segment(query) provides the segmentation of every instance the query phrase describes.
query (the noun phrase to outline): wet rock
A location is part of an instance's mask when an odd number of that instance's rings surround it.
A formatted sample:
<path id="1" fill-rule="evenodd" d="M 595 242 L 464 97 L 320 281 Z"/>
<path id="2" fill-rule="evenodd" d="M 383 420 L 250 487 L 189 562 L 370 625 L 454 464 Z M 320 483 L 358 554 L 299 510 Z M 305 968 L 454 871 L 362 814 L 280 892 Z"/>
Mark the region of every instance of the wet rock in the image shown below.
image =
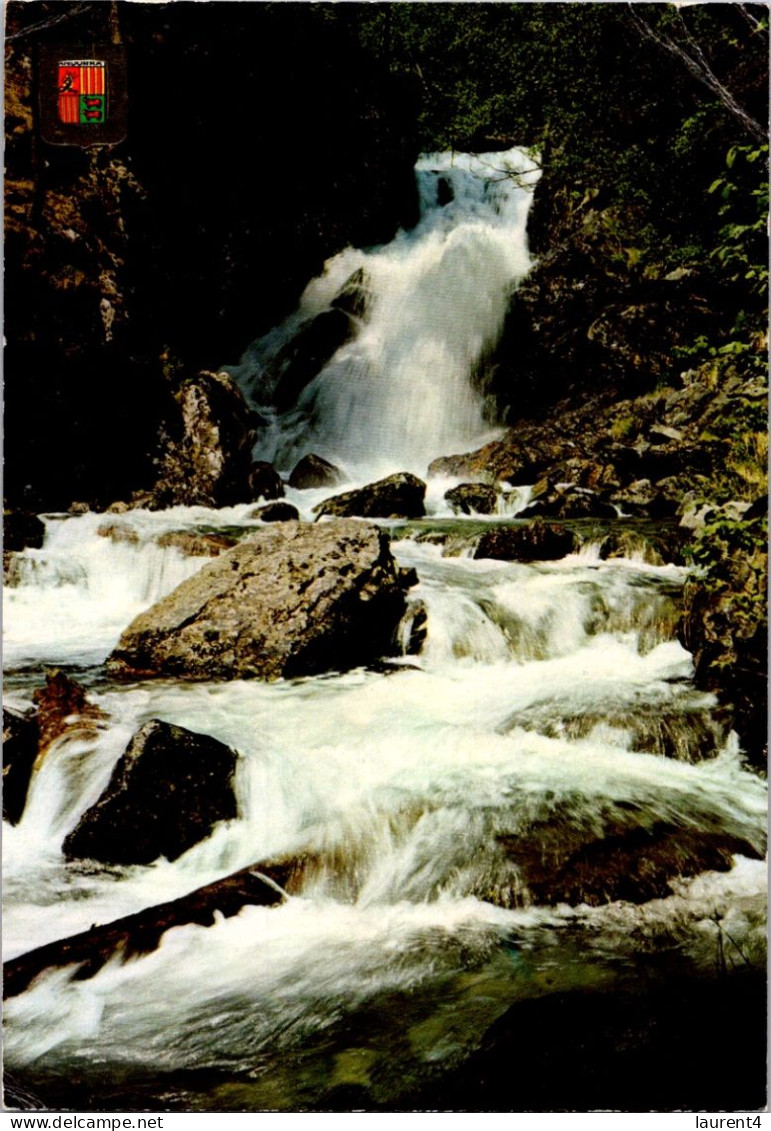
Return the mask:
<path id="1" fill-rule="evenodd" d="M 22 569 L 18 554 L 13 552 L 3 551 L 3 583 L 6 588 L 15 588 L 21 583 L 22 575 Z"/>
<path id="2" fill-rule="evenodd" d="M 43 544 L 45 533 L 45 526 L 42 520 L 35 514 L 19 510 L 4 510 L 3 519 L 3 551 L 20 551 L 28 547 L 33 548 L 40 548 Z"/>
<path id="3" fill-rule="evenodd" d="M 104 712 L 96 705 L 88 701 L 86 691 L 82 686 L 59 669 L 52 669 L 47 672 L 45 685 L 33 692 L 33 699 L 38 708 L 39 752 L 41 756 L 52 742 L 67 731 L 89 737 L 95 733 L 98 723 L 105 718 Z"/>
<path id="4" fill-rule="evenodd" d="M 404 649 L 406 655 L 417 655 L 421 652 L 427 638 L 428 624 L 428 610 L 422 601 L 411 606 L 405 618 L 404 631 L 405 642 Z"/>
<path id="5" fill-rule="evenodd" d="M 313 508 L 313 513 L 320 517 L 324 516 L 377 518 L 398 517 L 411 518 L 422 517 L 425 513 L 424 501 L 426 484 L 412 473 L 397 473 L 358 489 L 330 498 Z"/>
<path id="6" fill-rule="evenodd" d="M 369 293 L 367 276 L 363 268 L 359 268 L 349 276 L 341 290 L 332 303 L 333 307 L 342 310 L 358 319 L 362 319 L 366 312 Z"/>
<path id="7" fill-rule="evenodd" d="M 96 530 L 97 535 L 103 537 L 107 538 L 116 543 L 123 543 L 133 545 L 138 545 L 140 541 L 139 533 L 128 523 L 122 522 L 114 522 L 110 523 L 102 523 Z"/>
<path id="8" fill-rule="evenodd" d="M 283 501 L 268 504 L 251 512 L 250 517 L 259 519 L 266 523 L 274 522 L 299 521 L 300 516 L 298 510 L 293 505 Z"/>
<path id="9" fill-rule="evenodd" d="M 279 353 L 271 367 L 278 372 L 274 397 L 276 406 L 281 412 L 293 407 L 302 391 L 324 367 L 336 352 L 352 335 L 352 324 L 345 310 L 335 308 L 321 313 L 301 328 L 295 336 Z"/>
<path id="10" fill-rule="evenodd" d="M 640 558 L 648 564 L 659 565 L 670 563 L 678 565 L 684 564 L 684 548 L 686 537 L 684 533 L 670 523 L 666 525 L 662 524 L 653 530 L 646 529 L 642 530 L 621 526 L 611 530 L 603 536 L 600 546 L 600 558 L 604 560 L 616 558 Z"/>
<path id="11" fill-rule="evenodd" d="M 168 531 L 158 537 L 157 544 L 160 548 L 174 548 L 184 555 L 194 557 L 215 557 L 237 544 L 238 538 L 232 535 L 221 533 L 202 533 L 186 530 L 179 531 Z"/>
<path id="12" fill-rule="evenodd" d="M 25 715 L 3 706 L 3 768 L 2 811 L 3 819 L 14 825 L 20 820 L 24 810 L 30 779 L 38 751 L 39 731 L 37 718 L 33 715 Z"/>
<path id="13" fill-rule="evenodd" d="M 520 522 L 515 525 L 494 527 L 482 535 L 474 553 L 474 559 L 489 558 L 508 561 L 530 562 L 561 559 L 578 548 L 580 540 L 573 530 L 537 519 L 528 523 Z"/>
<path id="14" fill-rule="evenodd" d="M 475 514 L 494 514 L 497 508 L 498 492 L 495 487 L 484 483 L 464 483 L 447 491 L 443 498 L 449 503 L 454 513 Z"/>
<path id="15" fill-rule="evenodd" d="M 269 501 L 284 497 L 284 485 L 278 473 L 270 463 L 263 461 L 255 461 L 250 468 L 249 477 L 249 497 L 256 502 L 262 499 Z"/>
<path id="16" fill-rule="evenodd" d="M 611 501 L 620 509 L 623 514 L 641 517 L 661 518 L 669 517 L 676 512 L 676 502 L 661 490 L 658 486 L 654 486 L 649 479 L 637 479 L 628 484 L 625 488 L 614 491 L 611 496 Z"/>
<path id="17" fill-rule="evenodd" d="M 206 927 L 215 924 L 218 914 L 229 919 L 246 906 L 278 906 L 286 898 L 269 877 L 252 868 L 247 868 L 196 890 L 178 899 L 157 905 L 114 921 L 40 947 L 5 963 L 4 968 L 4 997 L 9 998 L 23 992 L 38 975 L 50 969 L 73 965 L 78 967 L 73 976 L 76 981 L 91 978 L 111 959 L 119 957 L 126 961 L 157 949 L 165 932 L 175 927 L 190 924 Z"/>
<path id="18" fill-rule="evenodd" d="M 238 812 L 232 783 L 237 759 L 236 752 L 209 736 L 195 733 L 159 720 L 151 720 L 136 733 L 115 767 L 108 785 L 99 799 L 81 818 L 76 827 L 64 840 L 63 851 L 67 858 L 88 858 L 111 864 L 147 864 L 161 856 L 174 860 L 209 835 L 217 822 L 235 818 Z"/>
<path id="19" fill-rule="evenodd" d="M 279 523 L 259 531 L 206 566 L 133 622 L 123 634 L 107 665 L 117 676 L 174 676 L 190 679 L 274 678 L 300 676 L 328 670 L 345 670 L 394 652 L 396 631 L 405 609 L 404 589 L 413 582 L 394 564 L 387 536 L 370 525 L 334 522 L 322 524 Z"/>
<path id="20" fill-rule="evenodd" d="M 254 438 L 251 414 L 241 393 L 230 376 L 224 373 L 203 372 L 183 383 L 174 394 L 180 413 L 181 437 L 169 441 L 160 464 L 158 480 L 152 492 L 164 506 L 181 505 L 224 506 L 246 501 L 250 498 L 248 482 Z"/>
<path id="21" fill-rule="evenodd" d="M 553 492 L 538 499 L 520 512 L 520 517 L 545 517 L 566 519 L 587 518 L 617 518 L 616 508 L 610 503 L 603 500 L 594 492 L 588 489 L 578 489 L 570 488 L 562 489 L 556 488 Z"/>
<path id="22" fill-rule="evenodd" d="M 605 819 L 601 835 L 586 820 L 553 821 L 540 828 L 536 822 L 525 837 L 499 837 L 501 846 L 517 870 L 517 878 L 537 904 L 599 904 L 620 900 L 639 903 L 671 894 L 670 882 L 681 876 L 691 876 L 706 871 L 729 871 L 736 853 L 758 859 L 762 855 L 757 847 L 742 837 L 730 833 L 684 827 L 662 819 L 645 825 L 610 817 Z M 505 898 L 505 889 L 500 889 L 498 899 Z"/>
<path id="23" fill-rule="evenodd" d="M 290 474 L 289 481 L 290 488 L 305 489 L 338 486 L 343 480 L 343 475 L 335 465 L 315 454 L 309 453 L 298 462 Z"/>

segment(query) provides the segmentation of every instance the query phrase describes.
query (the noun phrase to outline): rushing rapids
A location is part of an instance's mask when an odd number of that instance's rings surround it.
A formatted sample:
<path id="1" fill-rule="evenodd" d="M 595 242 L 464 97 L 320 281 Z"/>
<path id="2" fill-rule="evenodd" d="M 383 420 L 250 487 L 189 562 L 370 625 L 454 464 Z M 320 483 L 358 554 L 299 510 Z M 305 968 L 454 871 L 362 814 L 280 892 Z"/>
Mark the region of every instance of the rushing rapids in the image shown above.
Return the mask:
<path id="1" fill-rule="evenodd" d="M 426 641 L 383 671 L 356 669 L 295 680 L 112 683 L 103 664 L 129 621 L 206 564 L 162 537 L 173 531 L 223 530 L 242 538 L 262 525 L 246 505 L 218 511 L 190 508 L 121 514 L 118 536 L 105 530 L 106 515 L 47 516 L 44 546 L 18 554 L 6 598 L 6 686 L 9 705 L 27 711 L 48 664 L 74 672 L 103 714 L 91 731 L 64 731 L 35 769 L 22 819 L 4 829 L 5 959 L 169 901 L 255 863 L 282 880 L 285 902 L 169 929 L 156 949 L 123 962 L 119 953 L 88 978 L 69 967 L 51 969 L 6 1003 L 5 1065 L 46 1098 L 88 1106 L 231 1110 L 430 1106 L 506 1011 L 573 993 L 612 995 L 642 985 L 668 988 L 764 969 L 766 790 L 715 713 L 715 699 L 693 687 L 691 658 L 674 636 L 685 569 L 632 556 L 603 560 L 590 536 L 581 550 L 557 561 L 521 563 L 443 556 L 441 547 L 393 533 L 397 563 L 417 571 L 401 633 L 425 617 Z M 269 421 L 259 454 L 287 466 L 308 448 L 340 462 L 357 483 L 382 470 L 424 469 L 430 458 L 479 439 L 487 427 L 479 378 L 511 288 L 528 266 L 523 234 L 528 194 L 509 177 L 480 179 L 478 164 L 435 157 L 420 163 L 425 215 L 420 227 L 385 249 L 345 253 L 308 289 L 301 314 L 254 347 L 237 372 Z M 173 862 L 112 868 L 64 860 L 63 840 L 102 792 L 132 735 L 153 718 L 211 736 L 239 753 L 234 783 L 238 813 Z M 360 327 L 283 414 L 270 405 L 275 358 L 304 322 L 325 309 L 359 269 L 368 289 Z M 429 483 L 425 528 L 446 515 L 443 480 Z M 330 488 L 286 492 L 306 520 Z M 510 513 L 527 502 L 525 490 L 508 500 Z"/>

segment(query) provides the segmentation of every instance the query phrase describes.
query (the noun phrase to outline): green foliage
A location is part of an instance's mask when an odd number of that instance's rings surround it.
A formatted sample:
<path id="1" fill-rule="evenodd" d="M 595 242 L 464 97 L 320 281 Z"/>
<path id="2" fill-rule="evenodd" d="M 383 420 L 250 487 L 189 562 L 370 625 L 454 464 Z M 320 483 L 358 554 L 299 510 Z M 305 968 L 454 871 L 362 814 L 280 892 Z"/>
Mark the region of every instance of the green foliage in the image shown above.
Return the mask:
<path id="1" fill-rule="evenodd" d="M 767 240 L 768 196 L 768 146 L 734 145 L 729 149 L 725 160 L 726 172 L 712 182 L 707 192 L 715 195 L 719 201 L 718 213 L 723 222 L 718 234 L 719 242 L 710 254 L 733 281 L 743 280 L 749 293 L 765 301 L 768 287 L 768 245 Z"/>
<path id="2" fill-rule="evenodd" d="M 706 523 L 692 543 L 686 549 L 686 556 L 690 562 L 707 573 L 726 559 L 740 555 L 746 558 L 765 553 L 768 535 L 766 519 L 747 521 L 730 519 L 721 515 L 713 521 Z"/>
<path id="3" fill-rule="evenodd" d="M 759 634 L 765 635 L 767 622 L 768 524 L 766 518 L 748 521 L 731 520 L 722 516 L 705 525 L 685 551 L 686 557 L 699 571 L 699 584 L 703 591 L 717 600 L 727 616 L 733 641 L 750 640 Z M 723 663 L 732 663 L 733 650 L 727 650 Z"/>
<path id="4" fill-rule="evenodd" d="M 679 7 L 669 4 L 543 3 L 435 3 L 334 5 L 353 24 L 360 41 L 394 71 L 410 79 L 421 93 L 420 126 L 424 149 L 481 149 L 516 143 L 538 147 L 552 185 L 552 201 L 561 193 L 567 211 L 585 208 L 588 193 L 594 194 L 594 207 L 619 206 L 631 229 L 618 234 L 631 259 L 629 266 L 638 273 L 707 260 L 741 290 L 760 295 L 765 285 L 764 261 L 757 239 L 764 206 L 765 155 L 749 134 L 767 112 L 767 11 L 726 4 Z M 753 203 L 748 216 L 745 197 Z"/>

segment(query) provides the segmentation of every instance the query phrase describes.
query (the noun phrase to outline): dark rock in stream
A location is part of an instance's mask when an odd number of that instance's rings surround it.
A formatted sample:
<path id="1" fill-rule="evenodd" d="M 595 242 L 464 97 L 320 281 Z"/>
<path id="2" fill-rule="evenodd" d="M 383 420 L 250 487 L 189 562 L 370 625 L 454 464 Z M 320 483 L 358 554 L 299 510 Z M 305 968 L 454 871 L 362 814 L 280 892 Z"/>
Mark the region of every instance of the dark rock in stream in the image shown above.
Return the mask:
<path id="1" fill-rule="evenodd" d="M 36 716 L 22 714 L 3 706 L 3 766 L 2 811 L 3 819 L 14 825 L 20 820 L 24 810 L 31 776 L 38 750 L 39 728 Z"/>
<path id="2" fill-rule="evenodd" d="M 313 508 L 313 513 L 320 517 L 324 516 L 382 518 L 421 518 L 425 513 L 424 501 L 426 484 L 412 473 L 397 473 L 358 489 L 331 498 Z"/>
<path id="3" fill-rule="evenodd" d="M 600 837 L 593 833 L 589 822 L 555 822 L 540 829 L 534 826 L 531 837 L 499 836 L 499 843 L 516 867 L 519 881 L 527 890 L 535 903 L 551 905 L 560 903 L 597 905 L 618 900 L 641 903 L 671 894 L 670 881 L 679 877 L 696 875 L 704 871 L 730 871 L 736 854 L 760 859 L 761 852 L 745 839 L 729 833 L 685 828 L 663 820 L 647 825 L 609 820 Z"/>
<path id="4" fill-rule="evenodd" d="M 280 374 L 274 396 L 276 406 L 279 411 L 285 411 L 293 406 L 304 389 L 352 334 L 352 325 L 347 313 L 341 309 L 330 309 L 319 314 L 304 326 L 279 353 L 271 367 L 279 370 Z"/>
<path id="5" fill-rule="evenodd" d="M 161 856 L 174 860 L 209 835 L 217 821 L 235 818 L 238 812 L 232 783 L 237 759 L 236 752 L 210 736 L 195 733 L 159 720 L 151 720 L 136 733 L 115 767 L 108 785 L 99 800 L 83 814 L 77 826 L 65 839 L 62 850 L 67 858 L 87 858 L 110 864 L 148 864 Z"/>
<path id="6" fill-rule="evenodd" d="M 174 676 L 187 679 L 288 678 L 333 670 L 346 670 L 397 652 L 396 634 L 406 606 L 405 589 L 414 583 L 414 574 L 398 569 L 391 555 L 387 536 L 373 526 L 357 523 L 333 522 L 321 524 L 276 523 L 260 531 L 206 565 L 127 627 L 108 662 L 109 671 L 120 677 Z"/>
<path id="7" fill-rule="evenodd" d="M 259 519 L 263 522 L 267 523 L 293 521 L 298 521 L 300 517 L 299 513 L 296 507 L 289 503 L 284 501 L 277 501 L 266 505 L 251 512 L 250 517 Z"/>
<path id="8" fill-rule="evenodd" d="M 588 804 L 578 794 L 561 801 L 546 797 L 513 805 L 510 811 L 489 812 L 485 820 L 466 827 L 467 834 L 448 846 L 441 861 L 420 852 L 412 874 L 401 877 L 399 891 L 414 900 L 448 889 L 454 896 L 471 897 L 506 909 L 565 904 L 598 906 L 618 901 L 639 904 L 673 894 L 672 882 L 708 871 L 730 871 L 735 854 L 761 860 L 765 851 L 765 835 L 760 827 L 752 830 L 740 822 L 723 829 L 706 813 L 684 817 L 654 818 L 632 799 Z M 255 865 L 269 874 L 290 895 L 302 895 L 306 889 L 324 890 L 345 901 L 355 902 L 367 881 L 375 854 L 372 841 L 366 834 L 358 838 L 342 830 L 338 839 L 329 838 L 323 849 L 312 847 L 292 855 L 272 858 Z M 416 827 L 440 809 L 429 804 L 404 807 L 389 813 L 389 834 L 395 846 L 412 839 Z"/>
<path id="9" fill-rule="evenodd" d="M 23 992 L 37 976 L 49 969 L 77 965 L 75 980 L 91 978 L 112 958 L 119 956 L 126 960 L 155 950 L 166 931 L 174 927 L 195 924 L 206 927 L 213 926 L 217 913 L 229 919 L 246 906 L 275 906 L 285 901 L 285 895 L 270 877 L 255 868 L 247 868 L 196 890 L 181 898 L 154 906 L 104 925 L 95 925 L 86 931 L 39 947 L 4 964 L 3 989 L 5 999 Z"/>
<path id="10" fill-rule="evenodd" d="M 537 519 L 530 522 L 523 522 L 513 525 L 494 527 L 482 534 L 474 553 L 474 559 L 487 558 L 508 561 L 530 562 L 560 559 L 573 552 L 579 547 L 581 541 L 575 532 L 562 526 Z"/>
<path id="11" fill-rule="evenodd" d="M 342 473 L 336 466 L 323 458 L 313 453 L 309 453 L 301 458 L 292 471 L 289 478 L 289 486 L 298 489 L 306 489 L 324 487 L 333 487 L 339 485 L 343 479 Z"/>
<path id="12" fill-rule="evenodd" d="M 284 485 L 278 473 L 272 465 L 265 461 L 256 461 L 252 464 L 249 474 L 249 494 L 251 499 L 255 501 L 262 499 L 270 501 L 282 498 L 285 493 Z"/>
<path id="13" fill-rule="evenodd" d="M 473 514 L 483 514 L 488 515 L 496 512 L 499 493 L 494 486 L 484 483 L 463 483 L 445 492 L 444 498 L 450 505 L 454 513 Z"/>
<path id="14" fill-rule="evenodd" d="M 604 500 L 593 491 L 585 488 L 570 488 L 561 490 L 557 488 L 539 498 L 520 512 L 520 517 L 546 517 L 562 519 L 599 518 L 617 518 L 618 512 L 612 504 Z"/>
<path id="15" fill-rule="evenodd" d="M 3 569 L 4 583 L 6 587 L 15 587 L 19 582 L 20 576 L 16 554 L 27 548 L 41 548 L 44 542 L 45 526 L 42 520 L 33 513 L 21 510 L 4 509 L 3 518 Z"/>

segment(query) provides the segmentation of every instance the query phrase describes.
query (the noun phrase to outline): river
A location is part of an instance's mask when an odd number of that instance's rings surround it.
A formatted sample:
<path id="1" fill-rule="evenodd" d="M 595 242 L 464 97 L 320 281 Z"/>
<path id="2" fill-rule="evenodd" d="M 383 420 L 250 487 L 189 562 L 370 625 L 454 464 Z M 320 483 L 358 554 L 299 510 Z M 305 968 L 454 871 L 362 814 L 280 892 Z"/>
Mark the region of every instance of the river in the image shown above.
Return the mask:
<path id="1" fill-rule="evenodd" d="M 127 623 L 208 561 L 158 543 L 169 530 L 259 530 L 252 503 L 216 511 L 198 507 L 121 514 L 122 540 L 103 536 L 104 515 L 47 515 L 45 545 L 18 555 L 15 585 L 5 592 L 6 703 L 26 711 L 47 667 L 58 666 L 82 682 L 105 715 L 94 733 L 71 733 L 56 741 L 35 774 L 22 821 L 3 828 L 5 958 L 180 895 L 256 861 L 309 852 L 316 860 L 299 893 L 277 908 L 248 907 L 231 919 L 169 930 L 157 951 L 74 981 L 71 969 L 51 971 L 5 1006 L 5 1065 L 42 1096 L 97 1109 L 243 1110 L 394 1109 L 431 1104 L 511 1007 L 577 993 L 599 996 L 720 981 L 765 969 L 765 783 L 744 765 L 736 737 L 721 728 L 715 698 L 694 688 L 691 658 L 674 634 L 686 570 L 642 552 L 607 559 L 589 528 L 581 550 L 558 561 L 523 563 L 444 555 L 437 533 L 449 523 L 445 478 L 428 480 L 428 518 L 408 526 L 388 521 L 397 562 L 418 571 L 406 619 L 425 608 L 428 630 L 421 653 L 397 657 L 390 671 L 358 670 L 280 681 L 113 683 L 103 664 Z M 418 228 L 385 248 L 344 252 L 309 286 L 299 313 L 254 346 L 233 371 L 266 423 L 255 454 L 286 470 L 308 449 L 335 461 L 353 484 L 396 469 L 425 473 L 431 458 L 480 444 L 496 430 L 484 376 L 511 290 L 528 269 L 524 224 L 535 172 L 523 154 L 470 159 L 432 154 L 418 166 L 425 215 Z M 237 815 L 175 861 L 121 868 L 64 861 L 62 840 L 99 796 L 133 733 L 153 717 L 213 736 L 237 750 Z M 270 403 L 281 373 L 274 361 L 303 324 L 329 306 L 354 275 L 367 293 L 359 328 L 287 410 Z M 663 883 L 628 861 L 629 843 L 643 861 L 662 830 L 685 866 Z M 724 870 L 694 867 L 692 845 L 721 841 L 747 845 Z M 580 885 L 561 864 L 589 844 L 602 861 Z M 332 489 L 286 489 L 304 519 Z M 516 490 L 487 525 L 514 522 L 528 492 Z M 481 524 L 458 517 L 452 527 L 460 536 Z"/>

